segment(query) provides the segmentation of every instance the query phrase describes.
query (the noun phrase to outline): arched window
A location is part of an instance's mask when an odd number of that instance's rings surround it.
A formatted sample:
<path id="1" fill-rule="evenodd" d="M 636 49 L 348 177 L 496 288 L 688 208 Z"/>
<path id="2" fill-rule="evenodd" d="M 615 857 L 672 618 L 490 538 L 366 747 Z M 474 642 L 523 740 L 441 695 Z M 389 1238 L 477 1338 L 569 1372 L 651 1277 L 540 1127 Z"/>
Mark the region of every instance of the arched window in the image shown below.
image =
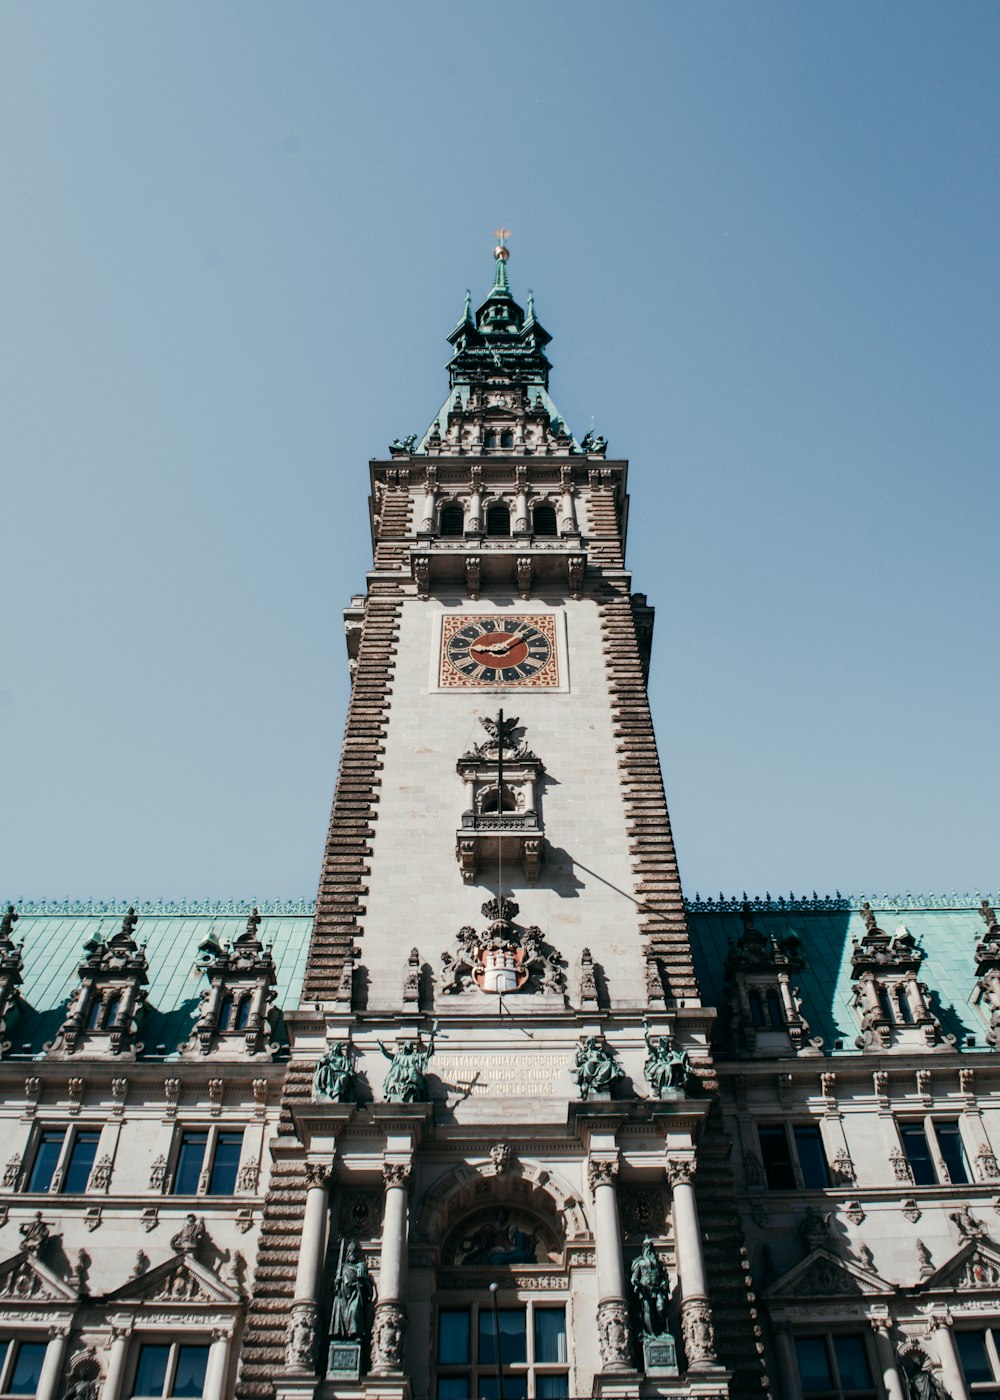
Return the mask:
<path id="1" fill-rule="evenodd" d="M 459 502 L 449 502 L 442 507 L 440 515 L 440 535 L 445 536 L 462 536 L 464 531 L 464 508 Z"/>
<path id="2" fill-rule="evenodd" d="M 95 995 L 90 1004 L 87 1021 L 87 1028 L 91 1030 L 96 1029 L 100 1026 L 103 1007 L 103 1001 L 99 995 Z"/>
<path id="3" fill-rule="evenodd" d="M 513 439 L 513 432 L 510 430 L 505 430 L 501 432 L 500 439 L 500 444 L 501 448 L 512 448 L 514 444 Z"/>
<path id="4" fill-rule="evenodd" d="M 510 515 L 509 508 L 504 503 L 495 503 L 488 508 L 486 518 L 486 531 L 488 535 L 499 536 L 510 536 Z"/>
<path id="5" fill-rule="evenodd" d="M 497 444 L 497 435 L 495 431 L 486 431 L 484 438 L 484 446 L 487 448 L 495 448 Z"/>
<path id="6" fill-rule="evenodd" d="M 122 997 L 120 993 L 115 992 L 108 1000 L 105 1006 L 104 1014 L 101 1023 L 103 1027 L 114 1027 L 117 1023 L 121 1007 Z"/>
<path id="7" fill-rule="evenodd" d="M 555 509 L 551 504 L 542 503 L 535 506 L 532 514 L 533 528 L 535 534 L 541 536 L 557 536 L 557 519 Z"/>
<path id="8" fill-rule="evenodd" d="M 906 989 L 904 984 L 900 983 L 894 989 L 894 1000 L 898 1007 L 898 1019 L 903 1024 L 913 1024 L 913 1015 Z"/>
<path id="9" fill-rule="evenodd" d="M 236 1030 L 243 1030 L 247 1027 L 250 1016 L 251 999 L 249 995 L 245 995 L 240 1001 L 236 1018 Z"/>
<path id="10" fill-rule="evenodd" d="M 494 813 L 498 811 L 497 791 L 494 787 L 486 792 L 483 798 L 480 810 L 484 813 Z M 517 811 L 517 805 L 509 788 L 505 785 L 503 790 L 502 811 Z"/>

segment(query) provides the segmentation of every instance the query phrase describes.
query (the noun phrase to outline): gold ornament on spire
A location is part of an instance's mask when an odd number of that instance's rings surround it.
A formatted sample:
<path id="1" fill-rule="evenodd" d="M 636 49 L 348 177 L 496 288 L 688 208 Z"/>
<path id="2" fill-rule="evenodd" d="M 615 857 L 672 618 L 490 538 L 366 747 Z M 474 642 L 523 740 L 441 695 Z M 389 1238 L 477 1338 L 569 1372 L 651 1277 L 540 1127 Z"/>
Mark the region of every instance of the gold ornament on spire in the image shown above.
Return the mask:
<path id="1" fill-rule="evenodd" d="M 499 261 L 506 261 L 509 257 L 509 251 L 505 245 L 507 239 L 512 235 L 510 229 L 500 228 L 494 231 L 494 236 L 498 239 L 498 243 L 494 250 L 494 257 Z"/>

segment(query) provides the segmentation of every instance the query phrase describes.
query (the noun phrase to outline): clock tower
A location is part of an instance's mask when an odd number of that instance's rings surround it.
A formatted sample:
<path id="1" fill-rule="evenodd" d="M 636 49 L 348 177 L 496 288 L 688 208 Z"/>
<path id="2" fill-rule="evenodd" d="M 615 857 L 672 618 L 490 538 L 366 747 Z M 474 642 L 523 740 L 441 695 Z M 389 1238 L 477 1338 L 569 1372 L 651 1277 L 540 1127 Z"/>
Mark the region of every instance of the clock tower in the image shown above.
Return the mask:
<path id="1" fill-rule="evenodd" d="M 760 1395 L 761 1377 L 726 1150 L 716 1119 L 710 1036 L 715 1013 L 700 1000 L 645 685 L 654 614 L 626 571 L 627 467 L 593 431 L 575 438 L 549 394 L 548 332 L 511 294 L 505 233 L 496 247 L 494 284 L 476 311 L 469 296 L 452 334 L 447 397 L 424 435 L 398 440 L 370 468 L 373 571 L 345 615 L 352 692 L 301 1005 L 288 1019 L 292 1054 L 238 1394 L 246 1396 L 377 1396 L 439 1399 Z"/>

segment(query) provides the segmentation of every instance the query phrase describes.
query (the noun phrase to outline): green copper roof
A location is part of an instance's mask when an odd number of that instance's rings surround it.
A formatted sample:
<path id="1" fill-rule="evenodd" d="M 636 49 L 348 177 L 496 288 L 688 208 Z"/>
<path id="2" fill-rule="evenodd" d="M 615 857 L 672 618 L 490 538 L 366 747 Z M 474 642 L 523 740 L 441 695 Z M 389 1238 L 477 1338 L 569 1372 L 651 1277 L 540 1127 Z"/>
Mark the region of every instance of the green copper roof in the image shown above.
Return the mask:
<path id="1" fill-rule="evenodd" d="M 866 931 L 859 900 L 845 897 L 797 899 L 793 896 L 786 900 L 751 900 L 754 927 L 766 937 L 782 939 L 793 933 L 801 942 L 806 966 L 791 976 L 802 998 L 802 1012 L 813 1036 L 823 1036 L 823 1053 L 835 1053 L 835 1041 L 843 1041 L 842 1053 L 858 1054 L 854 1043 L 861 1027 L 853 1007 L 851 958 L 854 938 L 860 940 Z M 930 988 L 930 1006 L 947 1034 L 954 1034 L 962 1047 L 970 1036 L 974 1047 L 985 1050 L 987 1025 L 972 1001 L 977 981 L 974 950 L 987 931 L 978 911 L 981 895 L 969 896 L 924 897 L 910 895 L 871 901 L 881 927 L 891 934 L 903 923 L 924 955 L 918 977 Z M 726 1005 L 724 970 L 727 953 L 743 933 L 740 900 L 687 900 L 688 920 L 702 1000 L 723 1010 Z"/>
<path id="2" fill-rule="evenodd" d="M 174 1056 L 192 1032 L 201 993 L 209 983 L 195 963 L 199 946 L 208 936 L 221 943 L 234 940 L 244 932 L 251 905 L 224 913 L 233 905 L 192 905 L 187 912 L 150 912 L 164 906 L 139 904 L 135 938 L 146 945 L 148 964 L 148 995 L 139 1026 L 139 1038 L 145 1046 L 144 1056 Z M 8 1018 L 9 1055 L 38 1055 L 55 1036 L 65 1016 L 67 1002 L 78 984 L 77 972 L 85 943 L 96 935 L 106 940 L 120 929 L 126 906 L 111 902 L 104 913 L 78 911 L 82 906 L 65 903 L 20 904 L 13 934 L 15 942 L 23 942 L 24 967 L 21 994 L 24 1005 L 19 1018 Z M 277 1007 L 287 1009 L 298 1005 L 312 923 L 311 905 L 290 901 L 296 912 L 264 912 L 257 933 L 263 943 L 271 945 L 277 973 Z M 275 1030 L 281 1039 L 280 1020 Z"/>

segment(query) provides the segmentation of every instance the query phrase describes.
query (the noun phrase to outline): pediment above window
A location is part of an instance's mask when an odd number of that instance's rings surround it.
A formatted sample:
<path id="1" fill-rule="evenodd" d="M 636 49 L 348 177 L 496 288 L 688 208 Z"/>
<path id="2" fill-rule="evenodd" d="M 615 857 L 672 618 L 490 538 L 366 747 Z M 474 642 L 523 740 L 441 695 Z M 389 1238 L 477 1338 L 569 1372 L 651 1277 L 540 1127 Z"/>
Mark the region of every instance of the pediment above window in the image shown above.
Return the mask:
<path id="1" fill-rule="evenodd" d="M 891 1283 L 852 1261 L 838 1257 L 827 1249 L 820 1246 L 767 1288 L 764 1296 L 772 1305 L 796 1303 L 814 1299 L 871 1298 L 891 1295 L 896 1291 Z"/>

